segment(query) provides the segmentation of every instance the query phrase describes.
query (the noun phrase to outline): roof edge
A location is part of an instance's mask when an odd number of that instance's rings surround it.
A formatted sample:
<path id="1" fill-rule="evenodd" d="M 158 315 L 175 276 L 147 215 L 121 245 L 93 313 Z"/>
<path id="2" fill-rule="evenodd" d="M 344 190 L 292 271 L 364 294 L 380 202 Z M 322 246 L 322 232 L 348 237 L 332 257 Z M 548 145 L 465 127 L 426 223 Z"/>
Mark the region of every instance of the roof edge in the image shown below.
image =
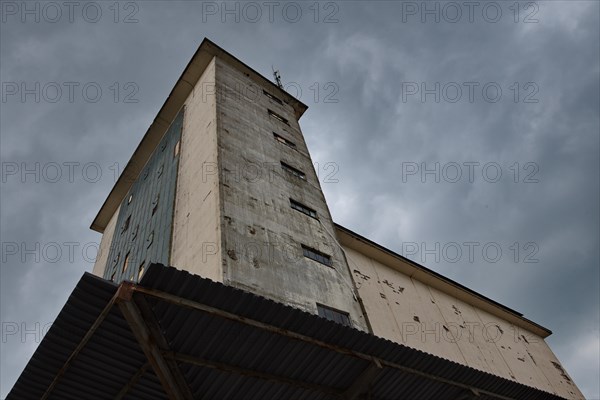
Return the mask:
<path id="1" fill-rule="evenodd" d="M 334 322 L 283 303 L 168 266 L 152 263 L 139 284 L 128 282 L 117 284 L 85 272 L 48 331 L 29 360 L 7 396 L 7 400 L 38 398 L 41 391 L 51 392 L 57 379 L 72 379 L 62 387 L 70 398 L 81 398 L 81 394 L 91 392 L 85 381 L 97 383 L 99 370 L 107 373 L 101 376 L 103 383 L 125 382 L 125 389 L 140 382 L 131 380 L 129 369 L 114 368 L 115 365 L 130 365 L 134 360 L 139 367 L 138 353 L 122 352 L 123 347 L 131 348 L 136 339 L 127 335 L 114 335 L 114 327 L 121 323 L 129 324 L 121 312 L 115 312 L 109 322 L 108 312 L 116 306 L 112 303 L 123 286 L 133 288 L 141 295 L 153 298 L 168 306 L 156 308 L 165 310 L 157 318 L 173 316 L 185 308 L 188 312 L 181 321 L 187 321 L 191 309 L 210 314 L 210 324 L 214 321 L 233 320 L 292 340 L 312 345 L 382 367 L 409 374 L 411 378 L 420 377 L 456 388 L 463 388 L 490 398 L 560 399 L 564 397 L 527 384 L 512 380 L 459 363 Z M 101 338 L 92 350 L 92 355 L 104 350 L 106 357 L 91 357 L 87 354 L 85 371 L 75 376 L 68 373 L 74 369 L 72 360 L 83 360 L 74 356 L 80 351 L 90 350 L 92 334 Z M 158 390 L 146 386 L 149 399 L 164 398 L 164 392 L 157 380 Z M 169 344 L 170 351 L 193 355 L 187 346 Z M 390 387 L 399 380 L 411 383 L 405 376 L 388 376 Z M 456 391 L 449 390 L 444 398 L 457 398 Z M 178 343 L 177 338 L 170 335 L 171 343 Z M 263 355 L 264 345 L 255 349 Z M 224 359 L 219 365 L 227 365 L 230 360 Z M 291 373 L 280 373 L 285 377 Z M 363 365 L 358 371 L 364 371 Z"/>
<path id="2" fill-rule="evenodd" d="M 176 82 L 173 88 L 152 123 L 136 148 L 115 184 L 91 224 L 90 229 L 102 233 L 131 186 L 137 178 L 159 142 L 169 127 L 174 118 L 181 108 L 213 57 L 217 56 L 241 70 L 255 81 L 270 84 L 279 97 L 294 108 L 296 118 L 300 119 L 308 107 L 303 103 L 279 87 L 274 83 L 207 38 L 204 38 L 200 45 Z"/>

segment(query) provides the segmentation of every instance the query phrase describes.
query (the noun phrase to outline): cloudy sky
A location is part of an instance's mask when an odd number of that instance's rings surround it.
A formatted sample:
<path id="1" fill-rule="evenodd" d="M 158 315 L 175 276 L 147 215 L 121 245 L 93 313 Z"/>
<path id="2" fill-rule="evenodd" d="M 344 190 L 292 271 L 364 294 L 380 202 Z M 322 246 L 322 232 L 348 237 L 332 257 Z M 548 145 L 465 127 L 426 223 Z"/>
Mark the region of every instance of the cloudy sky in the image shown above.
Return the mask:
<path id="1" fill-rule="evenodd" d="M 84 271 L 91 271 L 99 235 L 88 228 L 115 180 L 202 39 L 206 36 L 269 78 L 272 66 L 280 70 L 285 87 L 310 107 L 300 122 L 336 222 L 525 314 L 553 331 L 549 344 L 587 397 L 598 399 L 599 349 L 599 16 L 598 1 L 481 2 L 471 8 L 463 3 L 378 1 L 275 3 L 170 2 L 158 1 L 76 3 L 71 9 L 62 2 L 1 2 L 1 155 L 2 159 L 1 234 L 2 249 L 1 284 L 2 353 L 0 398 L 6 395 Z"/>

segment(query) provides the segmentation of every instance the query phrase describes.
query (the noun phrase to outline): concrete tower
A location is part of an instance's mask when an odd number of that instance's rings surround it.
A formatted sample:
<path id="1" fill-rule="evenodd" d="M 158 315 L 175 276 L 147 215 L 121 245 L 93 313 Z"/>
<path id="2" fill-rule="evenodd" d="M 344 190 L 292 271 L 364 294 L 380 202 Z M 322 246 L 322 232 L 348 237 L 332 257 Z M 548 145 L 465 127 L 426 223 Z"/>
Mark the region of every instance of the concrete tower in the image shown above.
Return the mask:
<path id="1" fill-rule="evenodd" d="M 117 282 L 124 280 L 137 281 L 150 263 L 158 262 L 262 295 L 307 311 L 323 315 L 362 330 L 367 330 L 367 324 L 346 259 L 335 238 L 335 228 L 298 122 L 307 107 L 274 84 L 206 39 L 186 69 L 94 221 L 91 228 L 103 233 L 99 256 L 94 267 L 95 274 Z"/>

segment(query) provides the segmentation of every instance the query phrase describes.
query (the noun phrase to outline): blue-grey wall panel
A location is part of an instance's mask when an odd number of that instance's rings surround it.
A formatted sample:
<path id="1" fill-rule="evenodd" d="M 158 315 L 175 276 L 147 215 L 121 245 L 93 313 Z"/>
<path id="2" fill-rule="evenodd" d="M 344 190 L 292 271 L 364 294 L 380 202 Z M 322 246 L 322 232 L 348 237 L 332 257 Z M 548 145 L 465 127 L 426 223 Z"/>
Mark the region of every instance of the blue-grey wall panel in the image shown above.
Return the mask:
<path id="1" fill-rule="evenodd" d="M 104 278 L 119 282 L 125 280 L 137 281 L 140 265 L 146 267 L 152 263 L 161 263 L 168 266 L 170 256 L 174 206 L 179 155 L 179 146 L 183 124 L 184 109 L 182 109 L 174 120 L 154 152 L 140 175 L 133 184 L 121 205 L 105 271 Z"/>

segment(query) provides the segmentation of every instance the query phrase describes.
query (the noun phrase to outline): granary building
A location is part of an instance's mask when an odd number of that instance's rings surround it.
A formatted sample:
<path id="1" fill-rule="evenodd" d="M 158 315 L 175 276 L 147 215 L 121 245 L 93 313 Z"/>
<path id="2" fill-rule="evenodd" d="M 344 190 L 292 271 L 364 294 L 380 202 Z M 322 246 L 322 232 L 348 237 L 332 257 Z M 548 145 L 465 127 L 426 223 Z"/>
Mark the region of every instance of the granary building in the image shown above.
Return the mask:
<path id="1" fill-rule="evenodd" d="M 520 314 L 333 222 L 298 121 L 308 107 L 276 85 L 206 38 L 180 77 L 92 223 L 92 229 L 103 234 L 93 273 L 84 275 L 10 393 L 8 399 L 391 399 L 584 399 L 582 395 L 544 339 L 552 332 Z"/>

